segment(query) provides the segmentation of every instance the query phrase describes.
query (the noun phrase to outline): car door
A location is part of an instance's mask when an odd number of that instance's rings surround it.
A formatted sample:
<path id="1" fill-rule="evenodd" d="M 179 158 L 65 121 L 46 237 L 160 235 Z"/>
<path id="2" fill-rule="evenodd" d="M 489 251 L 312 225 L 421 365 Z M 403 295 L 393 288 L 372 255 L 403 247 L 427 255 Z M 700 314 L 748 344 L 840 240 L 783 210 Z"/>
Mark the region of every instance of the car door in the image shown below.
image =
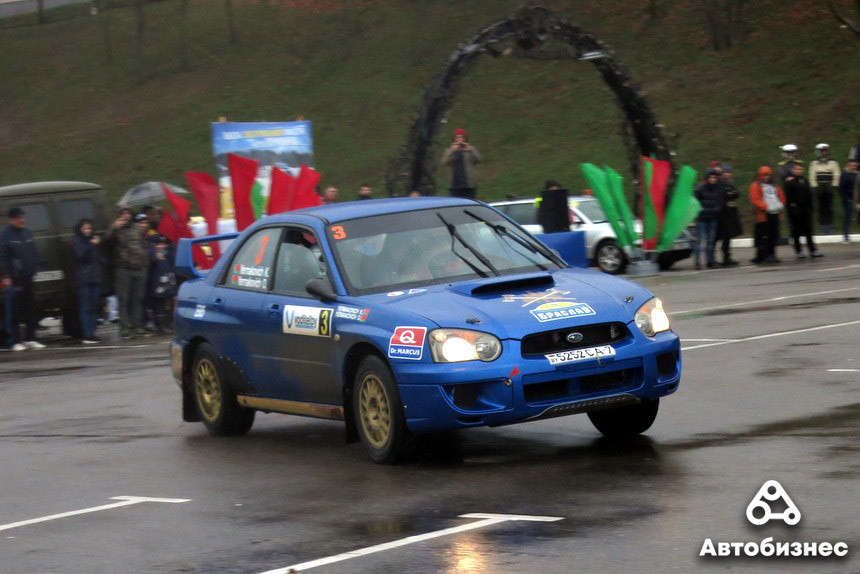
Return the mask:
<path id="1" fill-rule="evenodd" d="M 256 388 L 265 383 L 267 358 L 258 338 L 258 331 L 265 326 L 262 311 L 265 297 L 271 283 L 275 258 L 283 227 L 275 226 L 260 229 L 245 239 L 207 297 L 205 304 L 204 312 L 207 324 L 206 335 L 221 355 L 238 367 L 247 381 Z"/>
<path id="2" fill-rule="evenodd" d="M 343 401 L 340 380 L 335 367 L 336 342 L 332 332 L 332 323 L 335 306 L 323 303 L 308 294 L 304 287 L 311 279 L 328 277 L 328 267 L 322 256 L 316 236 L 309 229 L 298 227 L 287 227 L 279 247 L 271 290 L 265 297 L 262 312 L 265 321 L 255 336 L 267 356 L 267 380 L 259 386 L 261 394 L 284 400 L 324 404 L 339 404 Z"/>

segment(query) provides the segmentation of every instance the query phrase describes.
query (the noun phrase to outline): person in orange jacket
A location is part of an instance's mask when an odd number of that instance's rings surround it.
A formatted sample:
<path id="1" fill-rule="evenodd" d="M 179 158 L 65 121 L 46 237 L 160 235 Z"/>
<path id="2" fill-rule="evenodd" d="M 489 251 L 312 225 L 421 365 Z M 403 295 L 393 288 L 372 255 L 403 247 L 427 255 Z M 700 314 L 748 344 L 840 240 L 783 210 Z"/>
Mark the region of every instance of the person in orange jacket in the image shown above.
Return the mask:
<path id="1" fill-rule="evenodd" d="M 751 262 L 758 264 L 763 263 L 779 263 L 780 261 L 776 256 L 775 249 L 780 233 L 780 215 L 784 208 L 786 200 L 783 190 L 773 184 L 773 172 L 769 166 L 761 166 L 758 171 L 756 179 L 749 188 L 749 194 L 750 200 L 755 210 L 755 245 L 757 249 L 756 256 Z"/>

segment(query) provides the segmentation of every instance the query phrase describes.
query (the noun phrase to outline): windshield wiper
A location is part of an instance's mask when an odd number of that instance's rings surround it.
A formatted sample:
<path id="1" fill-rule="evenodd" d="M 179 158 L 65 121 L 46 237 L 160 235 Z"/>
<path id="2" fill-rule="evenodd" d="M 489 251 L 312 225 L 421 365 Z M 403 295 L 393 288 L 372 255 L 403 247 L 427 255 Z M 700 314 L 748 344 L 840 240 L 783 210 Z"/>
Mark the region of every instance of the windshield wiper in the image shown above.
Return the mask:
<path id="1" fill-rule="evenodd" d="M 497 234 L 501 237 L 506 237 L 511 239 L 523 247 L 524 247 L 533 253 L 541 254 L 539 255 L 546 255 L 522 238 L 515 234 L 502 225 L 493 223 L 475 214 L 468 210 L 464 210 L 464 213 L 485 224 Z M 547 270 L 548 268 L 540 263 L 524 255 L 526 258 L 530 259 L 533 264 L 543 270 Z"/>
<path id="2" fill-rule="evenodd" d="M 499 272 L 488 259 L 466 241 L 456 230 L 455 226 L 447 221 L 438 211 L 436 214 L 445 226 L 452 238 L 452 252 L 467 264 L 471 268 L 482 277 L 487 277 L 486 273 L 481 270 L 464 256 L 456 251 L 453 247 L 453 240 L 456 239 L 465 247 L 484 265 L 491 270 L 494 275 L 499 276 Z"/>

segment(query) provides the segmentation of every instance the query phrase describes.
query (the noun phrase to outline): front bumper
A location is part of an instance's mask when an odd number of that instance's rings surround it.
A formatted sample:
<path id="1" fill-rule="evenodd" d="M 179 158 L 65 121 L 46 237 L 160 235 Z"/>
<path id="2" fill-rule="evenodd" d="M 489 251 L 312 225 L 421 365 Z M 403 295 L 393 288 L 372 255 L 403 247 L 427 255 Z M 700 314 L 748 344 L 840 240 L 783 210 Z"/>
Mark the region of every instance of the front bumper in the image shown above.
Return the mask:
<path id="1" fill-rule="evenodd" d="M 681 370 L 680 339 L 670 331 L 649 338 L 637 332 L 632 338 L 613 344 L 616 356 L 551 366 L 547 358 L 521 358 L 519 341 L 504 341 L 504 349 L 500 358 L 490 363 L 473 362 L 454 364 L 417 363 L 411 364 L 397 363 L 393 365 L 408 426 L 414 432 L 428 432 L 477 426 L 498 426 L 631 404 L 646 399 L 653 399 L 673 393 L 679 387 Z"/>

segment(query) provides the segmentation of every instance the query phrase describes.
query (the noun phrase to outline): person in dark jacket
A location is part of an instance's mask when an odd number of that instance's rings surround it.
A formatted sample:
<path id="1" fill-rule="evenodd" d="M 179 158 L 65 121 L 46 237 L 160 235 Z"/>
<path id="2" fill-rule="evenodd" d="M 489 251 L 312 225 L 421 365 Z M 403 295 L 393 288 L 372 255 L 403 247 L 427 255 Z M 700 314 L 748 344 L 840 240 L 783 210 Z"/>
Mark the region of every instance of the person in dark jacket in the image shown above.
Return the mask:
<path id="1" fill-rule="evenodd" d="M 22 208 L 14 207 L 7 213 L 9 224 L 0 235 L 0 273 L 3 296 L 5 325 L 9 348 L 15 351 L 44 348 L 44 345 L 36 341 L 37 316 L 34 296 L 33 279 L 38 269 L 40 261 L 32 232 L 25 227 L 25 212 Z M 25 325 L 25 337 L 21 340 L 19 326 L 22 321 Z"/>
<path id="2" fill-rule="evenodd" d="M 123 212 L 115 221 L 106 238 L 112 257 L 115 274 L 114 287 L 119 303 L 121 338 L 147 335 L 144 329 L 144 315 L 143 311 L 149 265 L 149 243 L 146 238 L 149 227 L 148 217 L 141 213 L 132 218 Z"/>
<path id="3" fill-rule="evenodd" d="M 170 332 L 172 303 L 176 285 L 173 269 L 173 258 L 170 241 L 166 237 L 159 235 L 151 242 L 150 253 L 150 265 L 148 277 L 147 296 L 151 303 L 152 319 L 156 330 L 160 333 Z"/>
<path id="4" fill-rule="evenodd" d="M 73 247 L 75 259 L 75 278 L 78 296 L 82 338 L 81 342 L 85 344 L 92 344 L 99 343 L 100 339 L 95 336 L 99 311 L 99 304 L 102 287 L 102 271 L 99 247 L 101 240 L 100 236 L 94 234 L 93 223 L 91 219 L 81 219 L 76 226 Z"/>
<path id="5" fill-rule="evenodd" d="M 857 212 L 857 200 L 854 196 L 854 191 L 858 175 L 858 160 L 849 160 L 846 165 L 840 176 L 838 187 L 842 205 L 843 213 L 843 243 L 849 243 L 851 238 L 849 238 L 851 222 L 854 213 Z"/>
<path id="6" fill-rule="evenodd" d="M 725 201 L 724 189 L 720 181 L 720 172 L 714 168 L 709 168 L 706 173 L 705 181 L 695 189 L 694 194 L 701 205 L 702 209 L 696 220 L 696 241 L 694 245 L 694 256 L 696 269 L 701 269 L 700 252 L 704 246 L 706 253 L 706 262 L 708 269 L 717 267 L 714 255 L 720 215 Z"/>
<path id="7" fill-rule="evenodd" d="M 812 225 L 813 201 L 811 189 L 808 181 L 804 176 L 804 165 L 795 161 L 791 166 L 789 175 L 786 179 L 784 188 L 787 204 L 787 209 L 794 242 L 796 259 L 806 258 L 801 249 L 800 237 L 805 235 L 808 252 L 814 258 L 823 256 L 817 251 L 812 238 Z"/>
<path id="8" fill-rule="evenodd" d="M 724 190 L 724 203 L 719 218 L 719 225 L 718 236 L 721 241 L 721 249 L 723 256 L 723 267 L 735 266 L 739 263 L 731 258 L 731 239 L 742 234 L 742 229 L 737 202 L 741 192 L 735 187 L 731 165 L 724 162 L 721 165 L 721 180 Z"/>
<path id="9" fill-rule="evenodd" d="M 476 165 L 481 162 L 481 156 L 477 149 L 468 142 L 468 136 L 465 129 L 459 128 L 455 130 L 452 144 L 443 152 L 442 163 L 451 170 L 448 180 L 450 195 L 456 197 L 476 198 L 478 183 L 478 175 Z"/>

